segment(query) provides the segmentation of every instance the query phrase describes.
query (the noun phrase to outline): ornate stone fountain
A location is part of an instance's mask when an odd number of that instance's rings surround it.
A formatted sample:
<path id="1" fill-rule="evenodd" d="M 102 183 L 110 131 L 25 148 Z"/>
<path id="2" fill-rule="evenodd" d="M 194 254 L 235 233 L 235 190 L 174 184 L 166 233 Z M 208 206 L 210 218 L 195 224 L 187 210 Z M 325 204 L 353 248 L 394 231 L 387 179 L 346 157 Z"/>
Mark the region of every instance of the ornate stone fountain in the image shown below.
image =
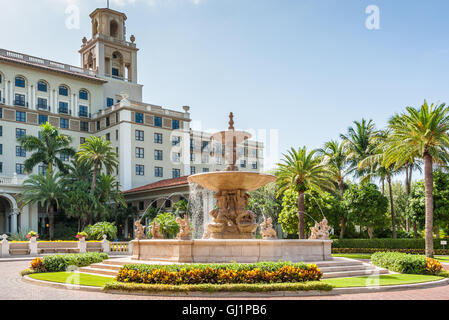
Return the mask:
<path id="1" fill-rule="evenodd" d="M 203 239 L 197 240 L 188 240 L 188 236 L 180 236 L 174 240 L 165 240 L 161 239 L 143 240 L 137 239 L 132 241 L 133 253 L 132 260 L 159 262 L 193 263 L 232 262 L 251 263 L 261 261 L 277 261 L 281 260 L 295 262 L 332 260 L 331 247 L 332 241 L 320 239 L 298 240 L 276 240 L 275 232 L 272 228 L 271 221 L 266 220 L 261 227 L 264 240 L 254 240 L 254 233 L 257 228 L 254 212 L 246 210 L 249 198 L 248 193 L 276 180 L 275 176 L 253 172 L 241 172 L 236 165 L 237 157 L 237 146 L 252 136 L 248 133 L 234 130 L 233 114 L 231 112 L 228 130 L 213 134 L 211 139 L 221 142 L 225 147 L 225 171 L 197 174 L 189 177 L 188 181 L 199 185 L 206 189 L 214 191 L 217 204 L 215 209 L 209 213 L 213 219 L 213 223 L 207 225 Z"/>
<path id="2" fill-rule="evenodd" d="M 213 217 L 214 222 L 208 225 L 203 239 L 253 239 L 257 226 L 254 212 L 246 210 L 248 204 L 249 196 L 247 192 L 258 189 L 267 184 L 276 181 L 275 176 L 253 172 L 240 172 L 236 166 L 237 156 L 237 146 L 252 137 L 250 133 L 234 130 L 233 112 L 230 115 L 229 130 L 212 134 L 212 139 L 221 143 L 225 146 L 225 161 L 226 167 L 225 171 L 219 172 L 204 173 L 193 175 L 188 178 L 189 182 L 198 184 L 205 188 L 216 192 L 214 196 L 217 204 L 217 209 L 212 210 L 209 214 Z"/>

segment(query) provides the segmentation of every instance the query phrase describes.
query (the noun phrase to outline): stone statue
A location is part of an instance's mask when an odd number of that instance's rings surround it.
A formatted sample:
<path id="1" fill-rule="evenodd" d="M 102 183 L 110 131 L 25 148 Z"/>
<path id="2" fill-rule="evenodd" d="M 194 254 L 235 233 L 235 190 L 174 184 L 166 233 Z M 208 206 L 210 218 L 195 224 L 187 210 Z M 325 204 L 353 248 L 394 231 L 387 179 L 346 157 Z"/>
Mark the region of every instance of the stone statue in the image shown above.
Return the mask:
<path id="1" fill-rule="evenodd" d="M 141 221 L 136 221 L 135 224 L 136 228 L 135 230 L 136 240 L 144 240 L 146 239 L 145 230 L 144 232 L 145 227 L 139 222 Z"/>
<path id="2" fill-rule="evenodd" d="M 187 215 L 186 214 L 184 219 L 180 218 L 181 217 L 176 218 L 176 222 L 180 225 L 180 231 L 177 235 L 176 239 L 181 240 L 190 240 L 191 230 L 189 222 Z"/>
<path id="3" fill-rule="evenodd" d="M 310 228 L 311 232 L 311 234 L 309 238 L 311 240 L 329 240 L 329 235 L 330 227 L 328 226 L 328 222 L 326 218 L 324 218 L 320 223 L 316 222 L 314 227 Z"/>
<path id="4" fill-rule="evenodd" d="M 267 220 L 267 218 L 264 218 L 264 221 L 260 224 L 261 231 L 260 231 L 262 236 L 264 240 L 273 240 L 277 239 L 277 235 L 272 225 L 272 219 L 270 216 Z"/>
<path id="5" fill-rule="evenodd" d="M 160 232 L 160 224 L 154 221 L 151 230 L 152 238 L 155 239 L 164 239 L 163 235 Z"/>

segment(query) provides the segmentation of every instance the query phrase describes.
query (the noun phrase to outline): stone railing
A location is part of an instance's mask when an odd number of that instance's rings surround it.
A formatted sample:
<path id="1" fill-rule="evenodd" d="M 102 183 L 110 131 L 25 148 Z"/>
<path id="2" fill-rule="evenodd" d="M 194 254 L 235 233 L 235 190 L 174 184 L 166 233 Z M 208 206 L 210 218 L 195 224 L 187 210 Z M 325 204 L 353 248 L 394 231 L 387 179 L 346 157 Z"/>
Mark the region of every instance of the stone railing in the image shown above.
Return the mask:
<path id="1" fill-rule="evenodd" d="M 93 77 L 96 77 L 96 72 L 92 71 L 93 70 L 84 69 L 73 66 L 52 61 L 31 56 L 3 49 L 0 49 L 0 56 L 2 56 L 19 60 L 55 69 L 63 70 L 68 72 L 82 74 Z"/>
<path id="2" fill-rule="evenodd" d="M 131 242 L 110 242 L 110 254 L 117 255 L 122 255 L 120 254 L 127 255 L 132 253 L 131 245 Z"/>
<path id="3" fill-rule="evenodd" d="M 13 176 L 7 176 L 9 177 L 4 176 L 0 176 L 0 185 L 18 185 L 18 186 L 22 185 L 25 179 L 24 178 L 20 178 L 15 175 Z"/>

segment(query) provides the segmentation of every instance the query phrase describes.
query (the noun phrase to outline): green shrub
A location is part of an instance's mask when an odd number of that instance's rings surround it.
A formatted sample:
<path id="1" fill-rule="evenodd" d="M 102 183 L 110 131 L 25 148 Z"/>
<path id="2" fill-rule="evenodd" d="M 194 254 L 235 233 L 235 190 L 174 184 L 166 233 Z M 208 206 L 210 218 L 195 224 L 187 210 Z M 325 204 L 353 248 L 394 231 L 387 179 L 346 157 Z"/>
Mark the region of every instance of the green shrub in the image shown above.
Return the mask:
<path id="1" fill-rule="evenodd" d="M 46 256 L 42 258 L 42 261 L 46 272 L 55 272 L 66 271 L 67 267 L 71 266 L 82 267 L 88 266 L 94 263 L 98 263 L 109 258 L 107 254 L 103 253 L 92 252 L 88 253 L 78 254 L 56 255 Z"/>
<path id="2" fill-rule="evenodd" d="M 388 239 L 335 239 L 332 245 L 334 249 L 335 248 L 373 248 L 380 249 L 378 248 L 387 249 L 425 249 L 425 239 L 392 239 L 386 238 Z M 439 239 L 434 239 L 434 249 L 443 249 Z"/>
<path id="3" fill-rule="evenodd" d="M 115 223 L 105 222 L 99 222 L 94 225 L 90 225 L 86 227 L 83 231 L 87 233 L 89 237 L 89 239 L 96 240 L 101 240 L 103 239 L 103 235 L 106 235 L 108 239 L 112 240 L 117 238 L 117 227 L 113 224 Z M 73 238 L 73 233 L 72 236 Z"/>
<path id="4" fill-rule="evenodd" d="M 377 248 L 332 248 L 332 253 L 335 254 L 351 254 L 358 253 L 362 254 L 362 253 L 366 254 L 378 252 L 397 252 L 413 254 L 425 254 L 425 249 L 397 249 Z M 447 255 L 449 254 L 449 250 L 447 249 L 435 249 L 433 254 L 440 255 Z"/>
<path id="5" fill-rule="evenodd" d="M 441 264 L 434 259 L 428 258 L 422 255 L 416 255 L 394 252 L 376 252 L 371 257 L 371 262 L 375 265 L 396 272 L 408 274 L 433 274 L 437 275 L 441 270 Z"/>
<path id="6" fill-rule="evenodd" d="M 148 228 L 148 237 L 151 237 L 151 230 L 153 222 L 157 222 L 160 226 L 160 231 L 162 235 L 163 235 L 165 239 L 172 239 L 176 237 L 180 230 L 180 226 L 176 221 L 176 216 L 171 213 L 165 212 L 157 215 L 157 216 L 150 225 L 150 228 Z"/>

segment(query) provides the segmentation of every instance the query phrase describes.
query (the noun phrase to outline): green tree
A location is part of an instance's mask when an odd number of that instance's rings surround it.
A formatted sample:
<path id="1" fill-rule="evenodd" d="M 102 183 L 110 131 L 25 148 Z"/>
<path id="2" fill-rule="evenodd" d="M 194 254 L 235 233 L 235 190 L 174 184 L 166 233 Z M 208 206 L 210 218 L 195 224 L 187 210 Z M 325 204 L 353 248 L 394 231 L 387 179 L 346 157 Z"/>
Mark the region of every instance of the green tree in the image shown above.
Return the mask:
<path id="1" fill-rule="evenodd" d="M 174 213 L 178 216 L 184 216 L 188 211 L 189 204 L 187 200 L 183 199 L 178 201 L 172 205 L 172 209 Z"/>
<path id="2" fill-rule="evenodd" d="M 433 166 L 435 162 L 440 163 L 447 163 L 448 158 L 447 149 L 449 146 L 449 138 L 448 134 L 449 126 L 449 109 L 443 104 L 437 106 L 433 104 L 429 106 L 425 100 L 424 103 L 420 108 L 407 107 L 407 111 L 399 115 L 395 115 L 389 122 L 391 133 L 388 140 L 389 146 L 385 153 L 385 161 L 387 167 L 394 164 L 399 165 L 404 164 L 412 158 L 419 158 L 424 160 L 424 173 L 426 200 L 426 212 L 425 235 L 426 248 L 425 252 L 427 257 L 433 257 L 433 217 L 434 213 L 433 188 Z"/>
<path id="3" fill-rule="evenodd" d="M 344 206 L 351 220 L 356 224 L 360 226 L 366 226 L 368 231 L 369 237 L 372 238 L 373 236 L 374 227 L 385 225 L 387 221 L 386 217 L 386 213 L 388 209 L 388 201 L 386 197 L 382 195 L 377 186 L 373 184 L 362 184 L 359 186 L 354 184 L 344 193 Z"/>
<path id="4" fill-rule="evenodd" d="M 76 152 L 70 145 L 71 141 L 71 137 L 63 135 L 61 135 L 57 129 L 47 122 L 47 123 L 40 126 L 40 138 L 32 135 L 26 135 L 17 139 L 21 146 L 28 152 L 34 152 L 29 158 L 24 161 L 24 168 L 25 172 L 32 172 L 34 167 L 42 163 L 48 167 L 48 171 L 52 172 L 54 164 L 61 172 L 66 172 L 66 166 L 60 158 L 61 154 L 65 154 L 72 157 Z"/>
<path id="5" fill-rule="evenodd" d="M 85 228 L 84 231 L 88 234 L 90 239 L 102 240 L 103 239 L 103 235 L 106 235 L 108 239 L 112 240 L 117 238 L 117 228 L 114 223 L 106 222 L 99 222 L 94 225 L 90 225 Z"/>
<path id="6" fill-rule="evenodd" d="M 316 156 L 318 150 L 307 151 L 306 146 L 297 150 L 293 148 L 284 156 L 283 163 L 278 164 L 278 169 L 276 173 L 280 187 L 278 195 L 282 194 L 286 189 L 292 189 L 298 192 L 298 221 L 299 239 L 305 239 L 304 224 L 304 193 L 309 190 L 321 191 L 323 189 L 333 190 L 335 187 L 330 177 L 330 172 L 325 162 L 321 157 Z"/>
<path id="7" fill-rule="evenodd" d="M 278 224 L 278 217 L 282 207 L 282 202 L 281 198 L 277 198 L 276 196 L 278 189 L 277 183 L 271 183 L 257 190 L 250 192 L 250 197 L 248 205 L 248 209 L 256 214 L 257 217 L 261 217 L 272 218 L 273 224 Z"/>
<path id="8" fill-rule="evenodd" d="M 176 217 L 173 213 L 165 212 L 157 215 L 157 217 L 152 221 L 158 223 L 160 226 L 160 230 L 165 239 L 172 239 L 176 237 L 180 230 L 180 226 L 176 221 Z M 149 238 L 151 235 L 151 230 L 152 226 L 151 224 L 149 228 L 147 228 Z"/>
<path id="9" fill-rule="evenodd" d="M 26 205 L 38 203 L 47 210 L 49 217 L 49 236 L 52 241 L 54 237 L 54 215 L 64 195 L 64 190 L 61 186 L 60 179 L 60 172 L 54 173 L 49 171 L 46 175 L 39 174 L 29 176 L 29 178 L 24 181 L 22 195 L 19 201 L 20 201 L 22 207 L 26 206 Z"/>

